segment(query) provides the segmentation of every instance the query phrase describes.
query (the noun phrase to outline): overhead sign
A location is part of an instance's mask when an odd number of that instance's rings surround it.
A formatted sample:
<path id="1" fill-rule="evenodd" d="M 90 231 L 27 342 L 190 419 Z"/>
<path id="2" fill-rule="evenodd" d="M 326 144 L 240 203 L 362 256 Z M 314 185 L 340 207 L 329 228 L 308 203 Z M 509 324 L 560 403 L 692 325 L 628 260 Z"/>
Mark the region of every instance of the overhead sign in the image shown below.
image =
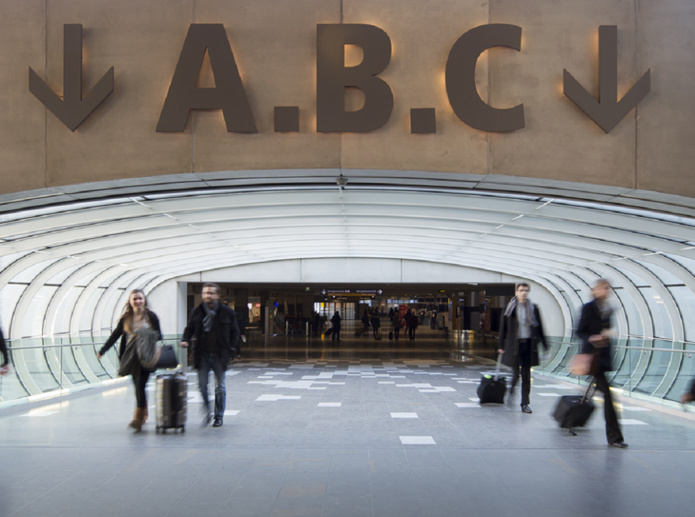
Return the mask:
<path id="1" fill-rule="evenodd" d="M 114 67 L 110 68 L 83 99 L 82 94 L 82 24 L 65 24 L 64 29 L 64 56 L 63 79 L 63 95 L 61 96 L 54 92 L 42 78 L 30 67 L 29 72 L 29 90 L 62 122 L 73 131 L 114 91 Z"/>
<path id="2" fill-rule="evenodd" d="M 390 118 L 394 107 L 394 95 L 389 84 L 379 76 L 390 64 L 392 56 L 391 39 L 382 28 L 366 24 L 318 24 L 316 34 L 316 131 L 320 133 L 333 132 L 369 132 L 384 126 Z M 156 127 L 157 133 L 185 132 L 190 112 L 196 110 L 221 110 L 228 133 L 257 133 L 257 127 L 246 86 L 242 81 L 226 31 L 222 24 L 190 24 Z M 500 46 L 521 52 L 522 27 L 508 24 L 485 24 L 466 31 L 453 45 L 446 60 L 445 74 L 446 92 L 451 109 L 459 120 L 472 128 L 489 132 L 510 132 L 525 128 L 525 109 L 523 104 L 507 108 L 496 107 L 483 100 L 478 93 L 475 78 L 478 58 L 486 51 Z M 617 26 L 600 26 L 599 31 L 599 96 L 596 100 L 567 70 L 563 70 L 564 95 L 608 134 L 650 92 L 650 69 L 645 73 L 622 99 L 617 99 Z M 54 91 L 29 67 L 29 90 L 73 132 L 114 90 L 114 68 L 110 68 L 86 96 L 82 97 L 82 26 L 78 24 L 64 25 L 64 82 L 62 96 Z M 411 107 L 410 112 L 411 134 L 436 133 L 437 128 L 435 107 Z M 274 132 L 299 132 L 299 111 L 302 106 L 274 106 Z M 345 91 L 352 88 L 361 90 L 365 103 L 356 111 L 345 110 Z M 208 88 L 197 86 L 206 53 L 215 79 L 215 86 Z M 362 48 L 363 61 L 355 66 L 345 66 L 345 49 L 349 44 Z"/>
<path id="3" fill-rule="evenodd" d="M 377 296 L 383 294 L 383 291 L 380 289 L 330 289 L 322 288 L 320 291 L 322 295 L 327 296 L 339 296 L 362 297 L 372 297 Z"/>

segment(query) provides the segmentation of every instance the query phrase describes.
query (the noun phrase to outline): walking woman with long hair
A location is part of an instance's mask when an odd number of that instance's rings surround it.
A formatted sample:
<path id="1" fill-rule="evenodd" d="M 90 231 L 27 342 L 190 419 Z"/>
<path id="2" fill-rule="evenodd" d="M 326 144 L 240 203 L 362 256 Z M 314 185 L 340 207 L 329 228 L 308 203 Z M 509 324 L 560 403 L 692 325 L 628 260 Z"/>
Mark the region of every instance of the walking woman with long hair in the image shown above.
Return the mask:
<path id="1" fill-rule="evenodd" d="M 116 327 L 104 345 L 97 354 L 98 359 L 102 357 L 115 343 L 121 337 L 118 355 L 120 360 L 124 362 L 124 353 L 129 346 L 134 347 L 138 338 L 138 333 L 145 329 L 151 329 L 156 335 L 156 339 L 162 338 L 159 320 L 155 313 L 149 310 L 144 292 L 138 288 L 130 292 L 128 301 L 123 310 L 122 315 Z M 134 354 L 132 367 L 129 372 L 132 376 L 137 404 L 133 418 L 129 426 L 139 432 L 148 418 L 148 409 L 145 389 L 151 370 L 144 368 L 137 358 L 137 354 Z"/>

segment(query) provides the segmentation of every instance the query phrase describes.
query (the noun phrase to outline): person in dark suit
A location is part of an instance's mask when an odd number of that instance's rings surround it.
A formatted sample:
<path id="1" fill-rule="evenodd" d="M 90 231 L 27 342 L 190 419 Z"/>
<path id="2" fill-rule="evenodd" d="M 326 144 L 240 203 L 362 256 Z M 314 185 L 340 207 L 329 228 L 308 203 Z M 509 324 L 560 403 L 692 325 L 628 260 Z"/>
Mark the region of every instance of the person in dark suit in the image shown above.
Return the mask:
<path id="1" fill-rule="evenodd" d="M 226 403 L 226 395 L 225 374 L 230 361 L 235 355 L 240 333 L 239 328 L 234 310 L 220 302 L 220 286 L 214 283 L 204 283 L 202 290 L 202 303 L 195 307 L 191 313 L 181 341 L 180 346 L 186 349 L 194 338 L 196 342 L 193 352 L 194 367 L 198 373 L 199 390 L 203 399 L 205 411 L 203 426 L 207 426 L 213 421 L 213 427 L 222 427 Z M 208 396 L 209 373 L 214 372 L 215 380 L 214 413 L 210 413 L 210 402 Z"/>
<path id="2" fill-rule="evenodd" d="M 611 328 L 612 308 L 607 301 L 612 289 L 610 283 L 604 279 L 598 279 L 592 289 L 593 300 L 587 303 L 582 307 L 580 319 L 577 330 L 577 335 L 582 341 L 581 354 L 593 354 L 595 357 L 592 368 L 596 389 L 602 392 L 604 396 L 604 414 L 606 425 L 606 433 L 608 444 L 618 448 L 627 448 L 614 406 L 606 372 L 613 370 L 611 348 Z"/>
<path id="3" fill-rule="evenodd" d="M 341 317 L 338 310 L 336 310 L 331 320 L 333 332 L 332 333 L 332 341 L 340 341 L 341 321 Z"/>
<path id="4" fill-rule="evenodd" d="M 511 384 L 510 397 L 513 393 L 520 375 L 522 380 L 521 410 L 525 413 L 532 413 L 530 406 L 531 367 L 540 364 L 538 346 L 539 341 L 547 352 L 548 348 L 538 307 L 528 299 L 530 288 L 529 284 L 521 282 L 516 285 L 515 295 L 506 308 L 500 324 L 498 353 L 502 355 L 502 363 L 513 369 L 513 376 Z"/>

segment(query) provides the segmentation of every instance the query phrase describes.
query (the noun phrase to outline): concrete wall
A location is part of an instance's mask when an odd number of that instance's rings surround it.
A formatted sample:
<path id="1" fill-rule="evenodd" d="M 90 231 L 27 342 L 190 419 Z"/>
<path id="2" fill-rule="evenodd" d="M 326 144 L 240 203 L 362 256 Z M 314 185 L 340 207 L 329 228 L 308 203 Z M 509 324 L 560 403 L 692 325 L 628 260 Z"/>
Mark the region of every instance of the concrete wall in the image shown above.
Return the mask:
<path id="1" fill-rule="evenodd" d="M 0 0 L 0 194 L 98 181 L 169 174 L 244 170 L 338 168 L 439 171 L 575 181 L 695 197 L 692 175 L 695 102 L 693 92 L 695 2 L 688 0 L 537 0 L 520 2 L 516 0 L 291 0 L 151 0 L 144 2 L 133 0 Z M 341 23 L 377 25 L 389 35 L 393 47 L 390 65 L 379 77 L 389 84 L 395 99 L 392 115 L 382 128 L 366 133 L 316 133 L 316 25 Z M 220 111 L 194 111 L 183 133 L 156 133 L 156 126 L 189 26 L 194 23 L 222 23 L 226 29 L 258 129 L 256 134 L 227 133 Z M 524 104 L 526 127 L 509 133 L 489 133 L 471 128 L 455 117 L 446 93 L 444 74 L 448 53 L 459 37 L 471 29 L 489 23 L 515 24 L 522 28 L 521 52 L 498 47 L 482 54 L 477 65 L 477 86 L 482 98 L 499 109 Z M 650 68 L 652 92 L 607 135 L 562 93 L 563 68 L 567 70 L 595 96 L 598 86 L 598 26 L 618 25 L 618 89 L 620 97 Z M 28 90 L 29 66 L 62 96 L 63 84 L 63 27 L 70 22 L 83 24 L 83 89 L 85 94 L 111 66 L 115 69 L 115 92 L 73 133 Z M 275 133 L 273 121 L 274 106 L 300 106 L 300 132 Z M 436 109 L 437 133 L 414 135 L 410 134 L 410 108 Z M 209 67 L 203 67 L 200 85 L 213 85 Z"/>

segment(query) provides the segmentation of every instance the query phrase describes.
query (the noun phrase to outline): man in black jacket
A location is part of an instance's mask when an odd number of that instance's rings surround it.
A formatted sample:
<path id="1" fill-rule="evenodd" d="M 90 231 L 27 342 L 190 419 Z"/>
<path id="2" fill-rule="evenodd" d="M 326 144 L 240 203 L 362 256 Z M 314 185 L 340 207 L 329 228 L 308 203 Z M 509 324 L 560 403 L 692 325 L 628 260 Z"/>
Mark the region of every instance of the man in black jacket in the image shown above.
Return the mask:
<path id="1" fill-rule="evenodd" d="M 509 303 L 506 308 L 500 324 L 498 353 L 502 354 L 502 363 L 513 370 L 510 395 L 512 395 L 520 375 L 522 380 L 521 410 L 525 413 L 532 413 L 530 406 L 531 368 L 540 364 L 538 346 L 539 341 L 547 352 L 548 348 L 538 307 L 528 299 L 530 288 L 529 284 L 522 282 L 516 285 L 515 296 Z"/>
<path id="2" fill-rule="evenodd" d="M 613 370 L 611 348 L 611 326 L 612 310 L 607 300 L 611 290 L 610 283 L 604 279 L 598 279 L 592 289 L 593 300 L 583 305 L 576 335 L 582 340 L 581 354 L 595 354 L 594 362 L 596 365 L 592 372 L 597 389 L 604 394 L 604 414 L 606 425 L 606 434 L 609 445 L 619 448 L 627 448 L 613 403 L 609 384 L 605 374 Z"/>
<path id="3" fill-rule="evenodd" d="M 220 287 L 213 283 L 204 283 L 202 291 L 203 301 L 191 313 L 180 344 L 181 347 L 188 347 L 192 338 L 197 340 L 193 351 L 193 364 L 198 373 L 199 388 L 205 405 L 206 413 L 203 423 L 206 427 L 214 417 L 213 427 L 222 427 L 226 403 L 226 396 L 225 375 L 229 362 L 233 358 L 240 334 L 235 312 L 230 308 L 220 302 Z M 211 369 L 215 376 L 215 394 L 214 415 L 211 415 L 208 397 L 208 379 Z"/>

